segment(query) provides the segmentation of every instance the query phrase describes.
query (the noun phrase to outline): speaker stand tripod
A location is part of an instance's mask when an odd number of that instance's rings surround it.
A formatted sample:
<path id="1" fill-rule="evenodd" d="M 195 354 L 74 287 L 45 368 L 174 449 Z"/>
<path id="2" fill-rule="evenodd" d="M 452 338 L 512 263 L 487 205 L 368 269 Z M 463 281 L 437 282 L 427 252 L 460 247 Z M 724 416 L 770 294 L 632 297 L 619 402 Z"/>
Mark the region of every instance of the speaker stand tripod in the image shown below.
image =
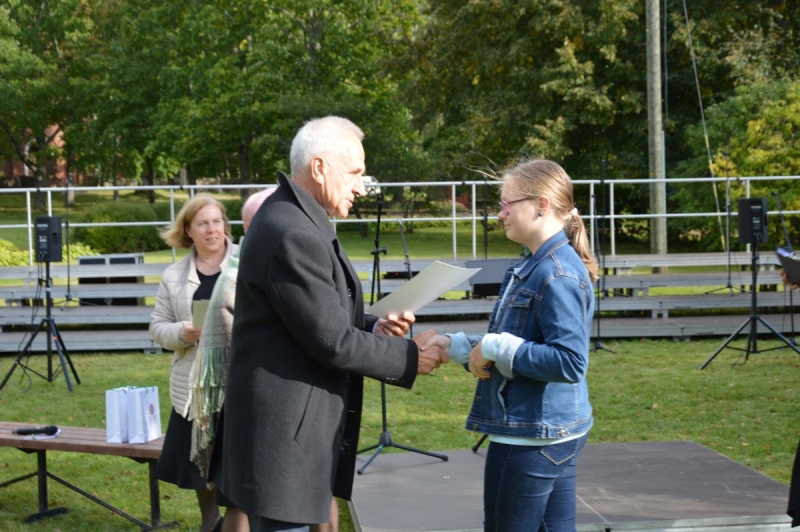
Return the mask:
<path id="1" fill-rule="evenodd" d="M 17 366 L 22 367 L 24 371 L 28 371 L 50 382 L 54 382 L 53 359 L 53 342 L 59 357 L 62 373 L 64 374 L 67 386 L 70 392 L 74 392 L 67 367 L 68 363 L 77 384 L 80 384 L 80 380 L 56 324 L 55 320 L 52 316 L 51 311 L 53 305 L 51 292 L 52 280 L 50 276 L 50 262 L 46 262 L 46 277 L 38 279 L 39 284 L 45 286 L 45 301 L 46 315 L 33 330 L 31 336 L 25 345 L 19 352 L 12 366 L 0 386 L 0 390 L 5 386 Z M 43 328 L 47 330 L 47 376 L 39 373 L 22 362 L 23 357 L 29 356 L 36 337 Z"/>
<path id="2" fill-rule="evenodd" d="M 708 366 L 713 360 L 723 349 L 728 348 L 744 352 L 746 362 L 752 352 L 755 354 L 779 349 L 790 348 L 800 355 L 800 349 L 786 338 L 773 327 L 762 317 L 757 313 L 757 278 L 759 266 L 759 243 L 760 239 L 757 236 L 754 241 L 751 259 L 751 268 L 752 278 L 750 315 L 700 367 L 701 370 Z M 757 327 L 759 322 L 764 326 L 786 345 L 780 346 L 759 351 L 758 346 Z M 732 340 L 743 330 L 749 326 L 747 342 L 745 348 L 734 347 L 729 345 Z"/>
<path id="3" fill-rule="evenodd" d="M 387 415 L 386 386 L 384 382 L 380 382 L 381 396 L 382 430 L 377 444 L 358 450 L 357 454 L 374 450 L 373 454 L 367 460 L 362 467 L 357 470 L 358 475 L 362 474 L 371 463 L 384 449 L 392 447 L 433 457 L 445 461 L 449 461 L 447 456 L 407 446 L 393 442 L 390 431 L 388 430 Z M 383 194 L 378 195 L 378 205 L 375 247 L 372 252 L 373 256 L 373 267 L 370 304 L 375 303 L 376 297 L 380 297 L 380 253 L 386 254 L 386 247 L 380 247 L 380 235 L 381 215 L 383 204 Z M 403 230 L 403 226 L 401 221 L 400 226 L 406 254 L 406 271 L 407 279 L 411 278 L 411 270 Z"/>

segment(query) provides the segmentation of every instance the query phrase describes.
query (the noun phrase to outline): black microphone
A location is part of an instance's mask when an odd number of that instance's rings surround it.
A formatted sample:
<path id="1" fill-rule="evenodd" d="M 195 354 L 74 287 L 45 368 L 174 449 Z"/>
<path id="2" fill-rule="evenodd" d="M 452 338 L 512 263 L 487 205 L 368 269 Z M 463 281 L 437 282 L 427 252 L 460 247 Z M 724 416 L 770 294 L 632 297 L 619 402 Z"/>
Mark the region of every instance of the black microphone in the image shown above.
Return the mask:
<path id="1" fill-rule="evenodd" d="M 58 427 L 51 425 L 52 426 L 41 427 L 23 428 L 11 430 L 13 434 L 22 435 L 46 435 L 51 436 L 55 435 L 58 431 Z"/>

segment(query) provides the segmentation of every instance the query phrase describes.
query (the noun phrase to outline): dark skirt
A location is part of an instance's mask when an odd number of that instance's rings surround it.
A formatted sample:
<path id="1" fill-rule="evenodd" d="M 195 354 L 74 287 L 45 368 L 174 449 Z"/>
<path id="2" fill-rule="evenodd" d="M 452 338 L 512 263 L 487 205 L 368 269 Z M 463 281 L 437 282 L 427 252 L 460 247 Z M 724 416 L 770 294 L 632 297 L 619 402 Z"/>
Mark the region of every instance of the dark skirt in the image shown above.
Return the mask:
<path id="1" fill-rule="evenodd" d="M 207 490 L 207 479 L 201 475 L 199 469 L 190 459 L 192 423 L 178 414 L 173 407 L 170 417 L 161 454 L 156 466 L 155 472 L 156 478 L 162 481 L 174 484 L 183 489 Z"/>

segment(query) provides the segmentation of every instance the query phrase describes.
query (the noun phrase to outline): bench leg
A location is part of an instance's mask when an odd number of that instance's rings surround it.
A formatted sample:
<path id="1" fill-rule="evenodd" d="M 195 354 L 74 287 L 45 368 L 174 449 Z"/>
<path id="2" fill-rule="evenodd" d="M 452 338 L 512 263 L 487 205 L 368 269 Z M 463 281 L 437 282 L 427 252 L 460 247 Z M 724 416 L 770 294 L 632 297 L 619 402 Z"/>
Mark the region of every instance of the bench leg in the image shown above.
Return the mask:
<path id="1" fill-rule="evenodd" d="M 179 523 L 175 521 L 161 524 L 160 505 L 160 494 L 158 480 L 155 475 L 156 460 L 149 460 L 148 463 L 149 483 L 150 491 L 151 515 L 151 530 L 160 529 L 179 525 Z"/>
<path id="2" fill-rule="evenodd" d="M 2 488 L 8 486 L 17 482 L 22 481 L 37 475 L 37 473 L 33 472 L 11 480 L 0 483 L 0 488 Z"/>
<path id="3" fill-rule="evenodd" d="M 28 517 L 24 522 L 29 523 L 66 513 L 68 511 L 66 507 L 48 508 L 48 478 L 53 480 L 134 523 L 146 531 L 156 530 L 180 525 L 177 521 L 162 523 L 160 512 L 160 497 L 158 481 L 155 475 L 155 467 L 158 460 L 144 460 L 133 458 L 140 463 L 146 461 L 148 465 L 149 485 L 151 509 L 151 523 L 148 524 L 117 508 L 89 493 L 51 473 L 47 469 L 45 450 L 36 450 L 37 458 L 37 472 L 28 474 L 0 484 L 0 488 L 36 476 L 38 480 L 38 496 L 39 512 Z M 29 453 L 34 451 L 20 449 Z"/>
<path id="4" fill-rule="evenodd" d="M 149 525 L 129 514 L 92 495 L 81 489 L 48 472 L 47 475 L 54 480 L 84 496 L 141 527 L 143 530 L 148 531 L 170 527 L 179 525 L 177 521 L 162 524 L 160 521 L 160 503 L 158 489 L 158 482 L 154 475 L 155 465 L 155 461 L 148 461 L 150 484 L 151 506 L 151 524 Z M 155 483 L 155 494 L 153 490 L 153 483 Z"/>
<path id="5" fill-rule="evenodd" d="M 39 512 L 31 515 L 23 522 L 30 523 L 43 519 L 67 513 L 67 508 L 63 507 L 48 509 L 48 494 L 47 479 L 49 474 L 46 464 L 46 451 L 42 450 L 36 451 L 37 457 L 38 498 Z"/>

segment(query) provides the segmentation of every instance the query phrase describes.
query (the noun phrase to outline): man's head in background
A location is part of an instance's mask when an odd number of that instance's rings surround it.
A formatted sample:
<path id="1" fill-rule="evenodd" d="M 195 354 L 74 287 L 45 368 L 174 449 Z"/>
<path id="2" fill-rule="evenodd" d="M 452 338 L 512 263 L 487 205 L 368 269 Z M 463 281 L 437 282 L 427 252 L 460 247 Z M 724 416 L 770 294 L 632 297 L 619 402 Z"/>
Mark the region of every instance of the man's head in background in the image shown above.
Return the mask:
<path id="1" fill-rule="evenodd" d="M 244 232 L 246 233 L 255 214 L 263 202 L 275 191 L 277 187 L 273 187 L 264 189 L 248 197 L 242 208 L 242 220 L 244 228 Z"/>

